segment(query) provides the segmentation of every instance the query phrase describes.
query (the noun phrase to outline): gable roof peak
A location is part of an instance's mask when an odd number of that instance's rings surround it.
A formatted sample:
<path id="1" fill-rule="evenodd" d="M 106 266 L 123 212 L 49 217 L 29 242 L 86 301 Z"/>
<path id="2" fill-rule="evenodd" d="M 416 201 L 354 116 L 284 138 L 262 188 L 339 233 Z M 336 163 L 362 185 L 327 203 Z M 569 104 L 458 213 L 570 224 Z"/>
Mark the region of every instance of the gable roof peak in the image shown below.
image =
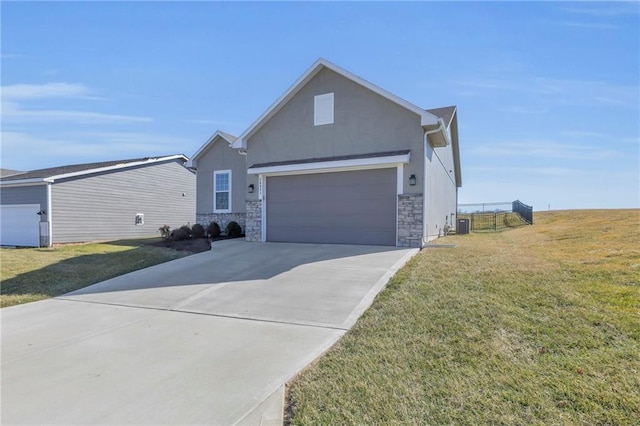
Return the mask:
<path id="1" fill-rule="evenodd" d="M 196 167 L 198 157 L 204 153 L 208 148 L 217 142 L 217 140 L 222 139 L 231 147 L 234 142 L 236 141 L 237 137 L 226 132 L 222 131 L 218 129 L 210 136 L 196 152 L 191 158 L 188 167 Z"/>
<path id="2" fill-rule="evenodd" d="M 308 83 L 313 78 L 324 68 L 326 68 L 355 83 L 418 115 L 420 118 L 422 126 L 431 126 L 437 124 L 439 118 L 428 111 L 417 106 L 346 70 L 324 58 L 320 57 L 305 71 L 283 95 L 279 98 L 233 142 L 232 147 L 240 149 L 246 149 L 247 140 L 254 134 L 268 121 Z"/>

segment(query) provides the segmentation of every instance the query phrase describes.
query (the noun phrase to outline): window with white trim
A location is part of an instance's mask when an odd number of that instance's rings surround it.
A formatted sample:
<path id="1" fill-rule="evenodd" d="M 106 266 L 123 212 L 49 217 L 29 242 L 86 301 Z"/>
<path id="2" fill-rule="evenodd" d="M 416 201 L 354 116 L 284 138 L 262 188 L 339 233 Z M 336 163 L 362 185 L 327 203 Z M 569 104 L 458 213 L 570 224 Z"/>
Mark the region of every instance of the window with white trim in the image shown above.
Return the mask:
<path id="1" fill-rule="evenodd" d="M 334 92 L 330 93 L 319 95 L 314 96 L 314 125 L 316 126 L 330 124 L 334 124 Z"/>
<path id="2" fill-rule="evenodd" d="M 213 208 L 215 213 L 227 213 L 231 212 L 231 170 L 224 170 L 220 171 L 214 171 L 213 181 L 214 191 L 214 204 Z"/>

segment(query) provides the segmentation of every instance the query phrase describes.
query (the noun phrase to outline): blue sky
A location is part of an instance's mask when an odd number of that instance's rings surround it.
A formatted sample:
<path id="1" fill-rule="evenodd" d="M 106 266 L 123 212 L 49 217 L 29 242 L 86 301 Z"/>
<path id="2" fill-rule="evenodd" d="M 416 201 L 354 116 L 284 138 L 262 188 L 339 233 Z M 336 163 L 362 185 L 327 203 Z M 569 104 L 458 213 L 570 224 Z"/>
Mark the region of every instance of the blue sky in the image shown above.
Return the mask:
<path id="1" fill-rule="evenodd" d="M 640 3 L 553 2 L 377 3 L 67 2 L 63 3 L 1 2 L 2 34 L 2 134 L 1 163 L 3 168 L 28 170 L 60 165 L 181 153 L 191 156 L 217 128 L 238 135 L 278 98 L 319 56 L 423 108 L 458 105 L 463 185 L 458 196 L 461 203 L 521 200 L 539 209 L 640 207 Z"/>

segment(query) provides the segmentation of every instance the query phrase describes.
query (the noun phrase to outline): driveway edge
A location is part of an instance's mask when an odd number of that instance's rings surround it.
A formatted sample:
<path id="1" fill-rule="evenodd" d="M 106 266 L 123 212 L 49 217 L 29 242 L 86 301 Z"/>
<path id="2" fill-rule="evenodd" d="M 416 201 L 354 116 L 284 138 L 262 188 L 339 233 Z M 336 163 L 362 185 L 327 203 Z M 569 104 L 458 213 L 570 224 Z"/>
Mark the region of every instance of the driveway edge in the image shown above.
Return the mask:
<path id="1" fill-rule="evenodd" d="M 342 323 L 341 328 L 345 330 L 331 342 L 322 349 L 306 360 L 306 364 L 300 366 L 298 370 L 274 391 L 258 404 L 237 422 L 233 425 L 240 426 L 257 425 L 261 426 L 282 425 L 284 421 L 284 411 L 286 407 L 285 390 L 286 384 L 294 378 L 304 369 L 325 354 L 347 331 L 353 327 L 359 318 L 372 304 L 376 297 L 386 286 L 390 279 L 416 255 L 421 251 L 418 248 L 409 250 L 404 256 L 391 266 L 387 272 L 383 275 L 363 298 L 346 320 Z"/>

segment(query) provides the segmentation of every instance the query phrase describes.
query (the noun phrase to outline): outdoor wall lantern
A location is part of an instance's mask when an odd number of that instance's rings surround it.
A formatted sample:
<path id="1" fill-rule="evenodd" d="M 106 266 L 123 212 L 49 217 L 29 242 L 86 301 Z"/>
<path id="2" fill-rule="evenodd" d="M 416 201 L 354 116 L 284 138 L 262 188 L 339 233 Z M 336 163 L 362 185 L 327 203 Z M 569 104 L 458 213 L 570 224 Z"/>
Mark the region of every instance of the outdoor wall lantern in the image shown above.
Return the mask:
<path id="1" fill-rule="evenodd" d="M 415 174 L 412 174 L 409 178 L 409 185 L 411 186 L 415 186 L 416 184 L 416 178 Z"/>
<path id="2" fill-rule="evenodd" d="M 253 193 L 254 191 L 254 184 L 250 184 L 249 186 L 248 184 L 248 193 Z"/>

